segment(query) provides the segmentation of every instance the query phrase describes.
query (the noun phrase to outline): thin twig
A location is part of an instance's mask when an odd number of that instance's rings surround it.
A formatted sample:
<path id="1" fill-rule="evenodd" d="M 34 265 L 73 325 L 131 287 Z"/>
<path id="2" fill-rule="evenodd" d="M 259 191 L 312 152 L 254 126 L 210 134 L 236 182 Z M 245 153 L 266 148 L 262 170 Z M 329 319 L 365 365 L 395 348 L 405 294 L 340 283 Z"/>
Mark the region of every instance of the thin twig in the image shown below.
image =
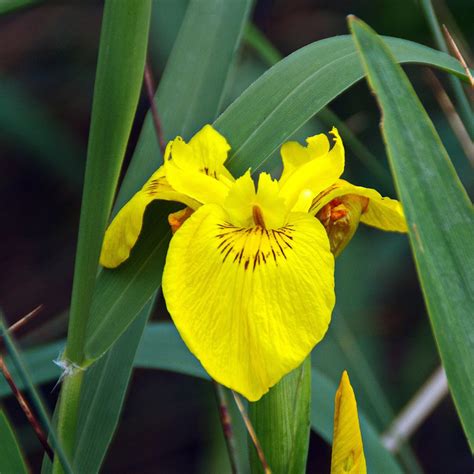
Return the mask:
<path id="1" fill-rule="evenodd" d="M 443 23 L 442 28 L 443 32 L 448 45 L 448 46 L 456 58 L 460 62 L 464 69 L 472 87 L 474 87 L 474 79 L 466 62 L 454 40 L 449 31 L 447 27 Z"/>
<path id="2" fill-rule="evenodd" d="M 225 391 L 221 385 L 214 380 L 213 381 L 216 397 L 218 403 L 220 419 L 226 444 L 232 471 L 233 474 L 239 473 L 236 450 L 236 444 L 232 425 L 232 421 L 228 407 Z"/>
<path id="3" fill-rule="evenodd" d="M 423 422 L 434 410 L 448 393 L 448 385 L 446 375 L 443 368 L 439 367 L 415 395 L 412 399 L 400 413 L 392 423 L 388 430 L 382 435 L 381 439 L 382 443 L 388 451 L 395 453 L 399 450 L 401 446 L 416 430 Z"/>
<path id="4" fill-rule="evenodd" d="M 45 451 L 50 459 L 53 460 L 54 456 L 53 451 L 48 442 L 47 437 L 40 424 L 36 418 L 29 404 L 21 392 L 16 385 L 9 370 L 6 365 L 2 356 L 0 354 L 0 368 L 18 403 L 25 414 L 30 424 L 34 430 L 40 442 L 43 446 Z"/>
<path id="5" fill-rule="evenodd" d="M 43 307 L 43 306 L 44 305 L 40 304 L 29 313 L 20 319 L 8 328 L 9 333 L 14 333 L 22 327 L 32 319 L 39 314 Z"/>
<path id="6" fill-rule="evenodd" d="M 147 60 L 145 65 L 144 78 L 145 87 L 147 94 L 151 110 L 154 125 L 160 149 L 164 156 L 166 146 L 164 138 L 160 119 L 158 113 L 154 98 L 155 91 L 155 87 L 151 67 L 149 61 Z"/>
<path id="7" fill-rule="evenodd" d="M 426 76 L 427 80 L 434 92 L 435 97 L 439 104 L 460 144 L 469 160 L 472 166 L 474 163 L 474 145 L 467 131 L 454 106 L 439 80 L 431 70 L 426 70 Z"/>
<path id="8" fill-rule="evenodd" d="M 246 412 L 242 402 L 240 398 L 236 392 L 232 391 L 233 396 L 241 415 L 249 435 L 255 447 L 263 469 L 265 474 L 271 474 L 271 470 L 266 460 L 264 453 L 252 424 Z"/>

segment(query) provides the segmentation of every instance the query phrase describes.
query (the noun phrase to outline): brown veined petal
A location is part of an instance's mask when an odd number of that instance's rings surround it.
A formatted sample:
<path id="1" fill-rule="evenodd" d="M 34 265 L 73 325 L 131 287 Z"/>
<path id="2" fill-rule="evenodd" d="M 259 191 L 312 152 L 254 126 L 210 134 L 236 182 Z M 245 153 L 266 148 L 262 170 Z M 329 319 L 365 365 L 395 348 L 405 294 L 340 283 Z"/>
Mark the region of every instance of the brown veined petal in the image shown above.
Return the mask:
<path id="1" fill-rule="evenodd" d="M 194 209 L 199 207 L 199 203 L 185 195 L 177 192 L 170 186 L 164 174 L 164 167 L 162 166 L 153 174 L 140 191 L 135 194 L 130 201 L 126 203 L 113 220 L 106 231 L 100 257 L 100 264 L 105 267 L 110 268 L 115 268 L 123 262 L 128 259 L 131 250 L 137 241 L 142 228 L 144 214 L 147 206 L 153 201 L 159 199 L 164 200 L 181 202 Z"/>
<path id="2" fill-rule="evenodd" d="M 314 200 L 311 207 L 310 212 L 315 215 L 327 204 L 333 200 L 342 196 L 349 195 L 353 195 L 365 197 L 369 199 L 368 204 L 361 216 L 360 222 L 386 231 L 403 232 L 407 232 L 407 226 L 402 206 L 399 201 L 386 197 L 382 197 L 376 190 L 354 185 L 344 180 L 338 180 L 337 182 L 319 194 Z"/>
<path id="3" fill-rule="evenodd" d="M 172 238 L 168 252 L 163 277 L 163 291 L 168 309 L 184 341 L 211 376 L 220 383 L 239 392 L 252 401 L 257 400 L 286 374 L 301 364 L 311 350 L 323 337 L 327 329 L 334 304 L 334 258 L 330 252 L 328 239 L 322 224 L 307 213 L 290 214 L 288 223 L 280 229 L 270 230 L 258 226 L 247 228 L 237 227 L 229 223 L 227 213 L 219 205 L 209 204 L 201 207 L 185 222 Z"/>

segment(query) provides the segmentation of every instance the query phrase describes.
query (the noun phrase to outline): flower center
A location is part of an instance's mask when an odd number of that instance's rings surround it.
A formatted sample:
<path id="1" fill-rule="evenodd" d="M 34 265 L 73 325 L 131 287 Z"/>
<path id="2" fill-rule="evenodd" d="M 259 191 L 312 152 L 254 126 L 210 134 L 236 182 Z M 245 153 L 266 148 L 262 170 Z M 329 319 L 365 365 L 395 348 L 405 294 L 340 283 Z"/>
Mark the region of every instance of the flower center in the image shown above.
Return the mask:
<path id="1" fill-rule="evenodd" d="M 254 204 L 252 212 L 253 214 L 253 218 L 255 225 L 260 227 L 264 229 L 266 228 L 265 223 L 263 218 L 263 214 L 259 206 Z"/>
<path id="2" fill-rule="evenodd" d="M 231 262 L 243 267 L 244 271 L 250 269 L 254 271 L 259 265 L 272 263 L 278 265 L 279 261 L 287 259 L 287 253 L 292 251 L 293 247 L 293 238 L 294 226 L 290 224 L 278 229 L 267 229 L 262 225 L 258 224 L 254 227 L 244 228 L 235 226 L 229 223 L 218 225 L 219 232 L 216 236 L 219 242 L 217 248 L 222 256 L 222 263 Z M 256 212 L 261 218 L 261 213 Z"/>

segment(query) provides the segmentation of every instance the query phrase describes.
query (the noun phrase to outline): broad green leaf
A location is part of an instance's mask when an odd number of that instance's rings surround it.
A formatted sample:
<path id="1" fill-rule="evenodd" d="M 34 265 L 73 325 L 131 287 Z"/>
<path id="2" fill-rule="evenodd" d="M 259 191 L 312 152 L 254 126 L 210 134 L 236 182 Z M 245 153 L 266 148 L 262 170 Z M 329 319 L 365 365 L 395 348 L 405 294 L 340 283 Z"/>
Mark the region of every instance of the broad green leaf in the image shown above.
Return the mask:
<path id="1" fill-rule="evenodd" d="M 314 43 L 290 55 L 268 71 L 251 86 L 215 121 L 215 125 L 228 139 L 233 148 L 229 163 L 231 171 L 237 176 L 250 167 L 255 171 L 263 166 L 275 150 L 290 136 L 323 107 L 353 84 L 362 78 L 364 74 L 352 41 L 350 37 L 337 37 Z M 131 258 L 117 270 L 105 270 L 99 275 L 94 298 L 86 348 L 87 358 L 94 359 L 101 356 L 134 318 L 161 282 L 161 277 L 169 235 L 166 229 L 165 217 L 170 208 L 162 204 L 160 208 L 162 224 L 155 227 L 152 232 L 144 230 Z M 388 37 L 388 43 L 399 62 L 415 62 L 435 66 L 464 78 L 464 73 L 456 60 L 444 54 L 408 41 Z M 158 156 L 157 143 L 153 137 L 152 126 L 149 121 L 144 128 L 144 137 L 137 148 L 138 155 L 130 169 L 130 180 L 135 184 L 119 195 L 119 207 L 132 195 L 158 165 L 150 160 L 149 156 Z M 188 128 L 183 137 L 187 138 L 205 121 L 201 121 Z M 167 135 L 171 132 L 164 127 Z M 198 93 L 194 100 L 200 99 Z"/>
<path id="2" fill-rule="evenodd" d="M 383 114 L 382 131 L 399 196 L 404 206 L 409 229 L 410 241 L 429 316 L 454 400 L 471 447 L 474 448 L 474 405 L 471 400 L 474 389 L 474 347 L 473 343 L 474 323 L 472 312 L 474 305 L 474 214 L 472 205 L 458 178 L 448 155 L 433 125 L 406 76 L 398 65 L 386 43 L 361 21 L 353 19 L 350 23 L 363 65 L 367 72 L 369 83 L 375 94 Z"/>
<path id="3" fill-rule="evenodd" d="M 262 167 L 274 151 L 293 133 L 331 101 L 363 77 L 364 73 L 352 40 L 350 36 L 339 36 L 314 43 L 295 52 L 273 67 L 257 81 L 215 121 L 216 128 L 227 137 L 232 147 L 229 163 L 231 169 L 236 175 L 240 175 L 250 167 L 255 171 Z M 418 63 L 433 66 L 465 78 L 462 68 L 455 59 L 444 54 L 412 42 L 394 38 L 385 39 L 397 61 L 403 63 Z"/>
<path id="4" fill-rule="evenodd" d="M 157 106 L 166 139 L 181 135 L 188 140 L 204 123 L 211 123 L 218 113 L 224 86 L 250 7 L 250 0 L 240 0 L 229 3 L 224 0 L 193 0 L 190 4 L 156 95 Z M 135 257 L 116 270 L 103 270 L 98 277 L 91 313 L 91 319 L 88 330 L 87 358 L 94 359 L 103 354 L 131 322 L 161 283 L 161 275 L 170 234 L 166 216 L 177 207 L 163 204 L 154 216 L 149 216 L 154 223 L 134 250 Z M 117 199 L 115 212 L 139 189 L 161 162 L 161 157 L 152 120 L 150 115 L 146 120 L 132 160 Z M 127 302 L 121 297 L 121 293 L 132 299 Z"/>
<path id="5" fill-rule="evenodd" d="M 0 410 L 0 473 L 5 474 L 20 474 L 24 473 L 27 474 L 28 472 L 21 450 L 14 433 L 4 412 Z"/>

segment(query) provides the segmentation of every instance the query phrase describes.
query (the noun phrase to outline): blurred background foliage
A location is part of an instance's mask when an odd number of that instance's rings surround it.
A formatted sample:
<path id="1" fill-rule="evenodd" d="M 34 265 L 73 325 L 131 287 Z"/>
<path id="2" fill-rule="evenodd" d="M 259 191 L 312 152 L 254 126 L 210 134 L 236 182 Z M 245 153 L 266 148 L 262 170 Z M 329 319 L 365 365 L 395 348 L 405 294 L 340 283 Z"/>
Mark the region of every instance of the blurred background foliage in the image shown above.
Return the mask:
<path id="1" fill-rule="evenodd" d="M 0 15 L 0 190 L 2 226 L 0 304 L 11 324 L 39 304 L 45 305 L 40 315 L 19 333 L 23 349 L 64 337 L 71 288 L 82 184 L 102 10 L 102 1 L 81 2 L 32 2 L 32 6 Z M 439 361 L 406 236 L 381 233 L 365 227 L 359 231 L 337 264 L 337 306 L 328 336 L 313 352 L 313 363 L 336 382 L 344 368 L 348 368 L 360 405 L 381 432 L 437 367 Z M 121 421 L 104 467 L 103 472 L 217 473 L 229 470 L 212 387 L 208 382 L 169 372 L 137 369 L 134 373 Z M 311 42 L 347 32 L 346 15 L 355 14 L 381 33 L 435 46 L 417 0 L 381 1 L 261 0 L 255 3 L 253 20 L 283 56 Z M 463 473 L 472 471 L 472 460 L 451 399 L 447 397 L 412 438 L 412 451 L 404 457 L 408 472 Z M 335 112 L 377 158 L 381 170 L 368 169 L 348 147 L 345 177 L 358 184 L 373 187 L 393 197 L 394 191 L 379 130 L 379 112 L 364 80 L 330 104 Z M 472 168 L 436 99 L 436 91 L 430 86 L 425 68 L 409 66 L 405 68 L 430 115 L 470 196 L 474 188 Z M 154 0 L 149 57 L 158 84 L 183 17 L 187 0 Z M 222 110 L 269 67 L 270 62 L 244 41 L 231 72 Z M 440 17 L 461 43 L 464 51 L 471 55 L 473 6 L 470 0 L 453 0 L 434 4 Z M 13 421 L 34 472 L 38 471 L 43 451 L 13 399 L 4 397 L 2 404 Z M 308 472 L 329 472 L 330 448 L 312 432 Z M 127 155 L 132 151 L 149 104 L 143 92 Z M 329 128 L 316 118 L 295 135 L 299 139 Z M 53 408 L 58 392 L 50 383 L 42 386 L 42 393 Z M 161 298 L 154 314 L 156 321 L 169 319 Z M 435 73 L 450 94 L 449 84 L 444 75 Z M 238 415 L 233 416 L 237 430 L 243 430 Z"/>

